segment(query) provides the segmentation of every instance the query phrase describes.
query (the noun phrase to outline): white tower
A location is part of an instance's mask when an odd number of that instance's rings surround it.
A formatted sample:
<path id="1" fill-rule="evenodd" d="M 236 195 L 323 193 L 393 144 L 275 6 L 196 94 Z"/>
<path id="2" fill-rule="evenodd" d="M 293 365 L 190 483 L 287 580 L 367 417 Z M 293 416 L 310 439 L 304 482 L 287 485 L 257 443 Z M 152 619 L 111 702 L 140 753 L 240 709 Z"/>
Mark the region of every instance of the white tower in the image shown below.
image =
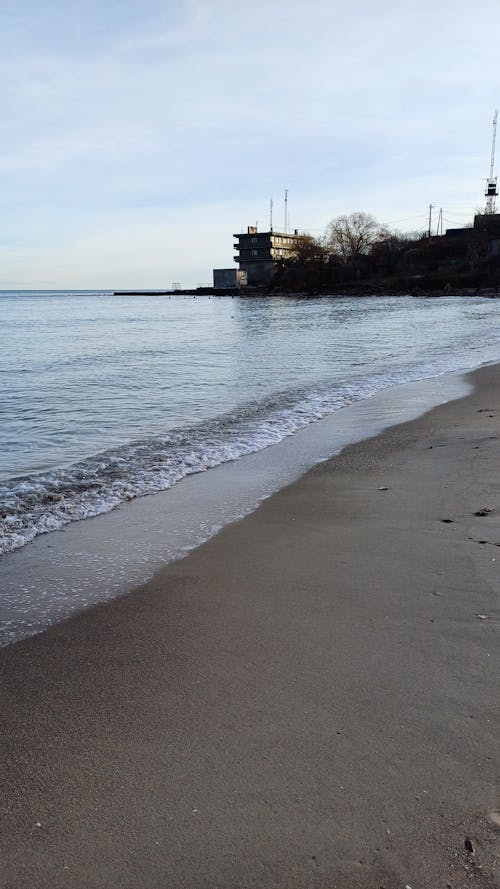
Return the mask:
<path id="1" fill-rule="evenodd" d="M 496 198 L 498 195 L 497 178 L 494 174 L 495 146 L 498 111 L 496 109 L 494 113 L 493 124 L 492 149 L 491 154 L 490 172 L 489 177 L 486 181 L 486 186 L 485 193 L 486 201 L 485 214 L 490 215 L 495 213 Z"/>

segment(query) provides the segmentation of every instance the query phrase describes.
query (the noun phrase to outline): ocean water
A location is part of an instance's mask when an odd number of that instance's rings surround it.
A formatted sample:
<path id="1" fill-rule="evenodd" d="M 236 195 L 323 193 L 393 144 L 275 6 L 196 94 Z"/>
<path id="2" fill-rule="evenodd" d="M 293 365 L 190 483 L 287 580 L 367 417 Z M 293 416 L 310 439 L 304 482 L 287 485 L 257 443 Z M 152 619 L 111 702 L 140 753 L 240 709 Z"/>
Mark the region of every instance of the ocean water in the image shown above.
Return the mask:
<path id="1" fill-rule="evenodd" d="M 66 523 L 108 512 L 125 501 L 172 487 L 182 478 L 263 449 L 354 402 L 401 383 L 431 378 L 500 358 L 499 301 L 480 297 L 442 298 L 382 297 L 322 299 L 134 296 L 116 297 L 106 292 L 0 292 L 0 554 L 22 547 L 41 533 L 62 528 Z"/>

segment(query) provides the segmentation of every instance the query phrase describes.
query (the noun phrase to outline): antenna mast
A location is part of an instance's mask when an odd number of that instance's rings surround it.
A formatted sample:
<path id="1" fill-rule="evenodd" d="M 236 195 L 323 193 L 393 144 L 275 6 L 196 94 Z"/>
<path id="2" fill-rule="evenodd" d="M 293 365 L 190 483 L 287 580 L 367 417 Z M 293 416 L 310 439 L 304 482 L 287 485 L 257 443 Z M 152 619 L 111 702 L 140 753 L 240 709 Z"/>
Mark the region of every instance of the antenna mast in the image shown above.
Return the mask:
<path id="1" fill-rule="evenodd" d="M 285 221 L 284 230 L 286 235 L 288 228 L 288 189 L 285 189 L 284 211 Z"/>
<path id="2" fill-rule="evenodd" d="M 486 203 L 485 212 L 488 216 L 495 213 L 496 196 L 498 196 L 497 179 L 494 175 L 495 147 L 498 111 L 496 109 L 494 113 L 493 124 L 492 149 L 491 154 L 490 172 L 489 177 L 486 181 L 486 187 L 485 191 Z"/>

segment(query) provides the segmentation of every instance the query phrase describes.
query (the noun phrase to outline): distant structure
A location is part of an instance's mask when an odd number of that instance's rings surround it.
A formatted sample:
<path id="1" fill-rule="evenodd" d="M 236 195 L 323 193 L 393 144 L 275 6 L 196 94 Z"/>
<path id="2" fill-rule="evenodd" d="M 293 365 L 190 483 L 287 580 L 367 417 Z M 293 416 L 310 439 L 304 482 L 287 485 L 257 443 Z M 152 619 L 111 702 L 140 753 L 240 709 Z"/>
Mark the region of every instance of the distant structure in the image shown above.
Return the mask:
<path id="1" fill-rule="evenodd" d="M 213 285 L 214 289 L 229 289 L 242 288 L 247 285 L 247 275 L 245 271 L 231 267 L 232 268 L 217 269 L 213 269 Z"/>
<path id="2" fill-rule="evenodd" d="M 489 238 L 497 241 L 500 237 L 500 214 L 487 212 L 475 214 L 473 225 L 457 228 L 447 228 L 445 234 L 446 238 L 451 238 L 469 242 L 477 241 L 478 238 L 483 240 Z M 500 242 L 494 246 L 494 253 L 500 252 Z"/>
<path id="3" fill-rule="evenodd" d="M 265 232 L 258 232 L 257 226 L 248 226 L 247 232 L 233 235 L 236 240 L 234 247 L 239 253 L 233 258 L 239 265 L 239 271 L 246 273 L 248 286 L 261 286 L 269 283 L 281 263 L 292 256 L 301 238 L 297 230 L 293 233 L 269 231 Z"/>
<path id="4" fill-rule="evenodd" d="M 498 111 L 496 109 L 494 113 L 491 157 L 489 177 L 487 178 L 486 183 L 485 195 L 486 199 L 485 214 L 490 215 L 495 214 L 496 198 L 498 195 L 497 178 L 494 174 L 495 148 Z"/>

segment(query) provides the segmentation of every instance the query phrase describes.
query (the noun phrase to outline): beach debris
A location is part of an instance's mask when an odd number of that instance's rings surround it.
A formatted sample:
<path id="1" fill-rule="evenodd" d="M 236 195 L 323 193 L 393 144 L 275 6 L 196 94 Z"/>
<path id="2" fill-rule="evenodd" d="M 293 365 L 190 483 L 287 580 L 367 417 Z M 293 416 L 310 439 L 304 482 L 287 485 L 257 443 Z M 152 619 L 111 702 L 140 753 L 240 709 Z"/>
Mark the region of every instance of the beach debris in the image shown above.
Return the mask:
<path id="1" fill-rule="evenodd" d="M 494 511 L 494 509 L 490 507 L 484 507 L 475 512 L 474 515 L 478 517 L 484 517 Z"/>
<path id="2" fill-rule="evenodd" d="M 386 486 L 382 485 L 377 489 L 380 491 L 386 491 L 390 489 Z"/>
<path id="3" fill-rule="evenodd" d="M 466 851 L 470 854 L 474 854 L 474 847 L 470 837 L 466 836 L 464 842 L 464 847 Z"/>
<path id="4" fill-rule="evenodd" d="M 443 523 L 454 523 L 454 520 L 453 520 L 449 518 L 446 518 L 439 520 Z"/>
<path id="5" fill-rule="evenodd" d="M 41 822 L 36 822 L 36 825 L 34 825 L 38 828 L 41 828 L 42 827 Z"/>
<path id="6" fill-rule="evenodd" d="M 480 613 L 474 613 L 475 616 L 479 619 L 483 620 L 487 620 L 488 619 L 487 615 Z"/>

